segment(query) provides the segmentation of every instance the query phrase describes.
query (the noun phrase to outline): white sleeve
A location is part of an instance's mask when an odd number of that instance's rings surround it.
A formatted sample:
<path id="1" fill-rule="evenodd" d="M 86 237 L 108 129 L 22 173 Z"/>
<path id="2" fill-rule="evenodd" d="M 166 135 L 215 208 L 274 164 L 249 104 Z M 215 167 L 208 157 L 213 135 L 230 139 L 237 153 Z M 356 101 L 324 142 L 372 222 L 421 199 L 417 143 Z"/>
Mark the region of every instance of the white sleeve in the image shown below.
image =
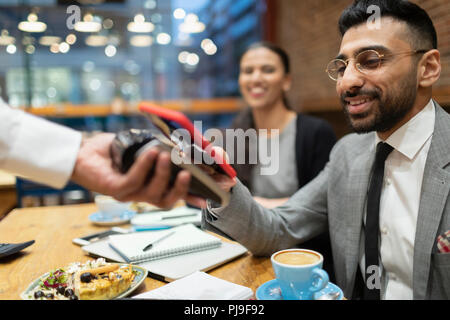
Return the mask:
<path id="1" fill-rule="evenodd" d="M 80 146 L 82 137 L 81 133 L 71 129 L 32 115 L 17 109 L 13 109 L 8 106 L 0 99 L 0 168 L 7 171 L 34 181 L 48 185 L 55 188 L 61 188 L 65 186 L 70 178 L 72 173 Z"/>

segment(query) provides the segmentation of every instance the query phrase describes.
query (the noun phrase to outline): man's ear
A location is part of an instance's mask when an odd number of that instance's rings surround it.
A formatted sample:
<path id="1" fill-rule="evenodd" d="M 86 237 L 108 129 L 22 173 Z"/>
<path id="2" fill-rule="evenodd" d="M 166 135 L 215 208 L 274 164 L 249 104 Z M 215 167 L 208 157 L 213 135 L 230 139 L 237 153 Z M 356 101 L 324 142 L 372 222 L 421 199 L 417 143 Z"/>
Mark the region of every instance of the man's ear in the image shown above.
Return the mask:
<path id="1" fill-rule="evenodd" d="M 434 49 L 425 53 L 419 63 L 418 74 L 418 83 L 420 87 L 430 87 L 435 84 L 438 80 L 441 72 L 440 53 L 438 50 Z"/>

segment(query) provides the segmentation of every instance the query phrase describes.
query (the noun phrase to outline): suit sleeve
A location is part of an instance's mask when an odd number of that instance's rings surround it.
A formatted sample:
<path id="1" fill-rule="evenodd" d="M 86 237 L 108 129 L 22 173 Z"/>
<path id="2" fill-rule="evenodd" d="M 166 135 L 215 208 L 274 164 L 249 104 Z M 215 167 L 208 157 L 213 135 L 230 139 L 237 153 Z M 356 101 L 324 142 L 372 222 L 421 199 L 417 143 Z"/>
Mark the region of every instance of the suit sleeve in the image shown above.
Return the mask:
<path id="1" fill-rule="evenodd" d="M 2 101 L 0 101 L 0 117 L 2 124 L 0 127 L 0 168 L 22 177 L 57 188 L 61 188 L 66 185 L 72 173 L 82 138 L 81 133 L 71 129 L 31 115 L 20 110 L 10 108 Z"/>
<path id="2" fill-rule="evenodd" d="M 315 135 L 314 152 L 313 160 L 311 166 L 311 176 L 312 178 L 318 175 L 320 171 L 322 171 L 326 164 L 329 160 L 330 153 L 337 140 L 335 134 L 333 130 L 329 124 L 323 121 L 319 127 L 318 127 Z"/>
<path id="3" fill-rule="evenodd" d="M 214 210 L 214 214 L 204 211 L 202 222 L 203 227 L 214 232 L 219 232 L 242 244 L 254 254 L 267 256 L 278 250 L 293 247 L 310 239 L 324 232 L 327 227 L 327 183 L 328 169 L 326 168 L 319 176 L 291 197 L 284 205 L 271 210 L 265 208 L 254 201 L 248 189 L 239 182 L 232 190 L 231 201 L 227 207 Z"/>

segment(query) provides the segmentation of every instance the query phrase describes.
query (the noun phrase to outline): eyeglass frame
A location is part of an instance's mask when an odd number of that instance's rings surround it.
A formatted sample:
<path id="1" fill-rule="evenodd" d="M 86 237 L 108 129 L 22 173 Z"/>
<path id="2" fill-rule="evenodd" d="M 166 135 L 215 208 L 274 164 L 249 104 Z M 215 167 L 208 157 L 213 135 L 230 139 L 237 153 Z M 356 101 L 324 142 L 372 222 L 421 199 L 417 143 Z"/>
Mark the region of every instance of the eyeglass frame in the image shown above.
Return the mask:
<path id="1" fill-rule="evenodd" d="M 333 78 L 330 74 L 329 70 L 329 66 L 332 62 L 337 61 L 343 62 L 346 68 L 348 67 L 349 63 L 350 60 L 354 60 L 357 61 L 358 56 L 359 56 L 364 53 L 371 51 L 376 53 L 377 54 L 379 58 L 379 62 L 377 68 L 373 70 L 377 70 L 380 68 L 383 58 L 391 56 L 395 56 L 405 54 L 411 55 L 420 54 L 418 53 L 423 54 L 431 50 L 429 49 L 423 49 L 403 52 L 383 54 L 373 49 L 367 49 L 357 54 L 355 58 L 349 58 L 345 60 L 343 59 L 334 59 L 330 61 L 327 65 L 327 69 L 325 71 L 328 75 L 331 80 L 335 81 L 339 81 L 338 78 Z M 364 73 L 357 65 L 361 66 L 360 62 L 355 64 L 356 70 L 365 75 L 368 73 Z"/>

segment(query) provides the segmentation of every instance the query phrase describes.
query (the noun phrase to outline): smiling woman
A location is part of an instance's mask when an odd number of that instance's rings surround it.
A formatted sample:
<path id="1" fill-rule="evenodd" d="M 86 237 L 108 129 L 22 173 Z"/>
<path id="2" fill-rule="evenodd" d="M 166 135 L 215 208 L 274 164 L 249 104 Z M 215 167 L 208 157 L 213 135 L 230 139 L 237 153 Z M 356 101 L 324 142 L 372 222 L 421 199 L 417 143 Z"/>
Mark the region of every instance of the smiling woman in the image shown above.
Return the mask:
<path id="1" fill-rule="evenodd" d="M 324 120 L 296 113 L 289 104 L 286 95 L 291 87 L 290 60 L 286 52 L 281 48 L 271 43 L 261 42 L 252 45 L 245 51 L 240 60 L 239 86 L 242 96 L 248 107 L 237 116 L 232 124 L 233 128 L 246 130 L 251 129 L 262 130 L 266 129 L 269 134 L 273 130 L 278 130 L 277 138 L 279 139 L 280 169 L 277 174 L 269 176 L 258 175 L 261 163 L 234 164 L 240 179 L 258 199 L 264 205 L 271 206 L 280 204 L 318 174 L 328 160 L 329 153 L 335 142 L 335 135 L 331 128 Z M 258 147 L 245 142 L 246 160 L 252 149 Z M 269 135 L 269 139 L 275 137 Z M 278 199 L 271 201 L 267 199 Z"/>

